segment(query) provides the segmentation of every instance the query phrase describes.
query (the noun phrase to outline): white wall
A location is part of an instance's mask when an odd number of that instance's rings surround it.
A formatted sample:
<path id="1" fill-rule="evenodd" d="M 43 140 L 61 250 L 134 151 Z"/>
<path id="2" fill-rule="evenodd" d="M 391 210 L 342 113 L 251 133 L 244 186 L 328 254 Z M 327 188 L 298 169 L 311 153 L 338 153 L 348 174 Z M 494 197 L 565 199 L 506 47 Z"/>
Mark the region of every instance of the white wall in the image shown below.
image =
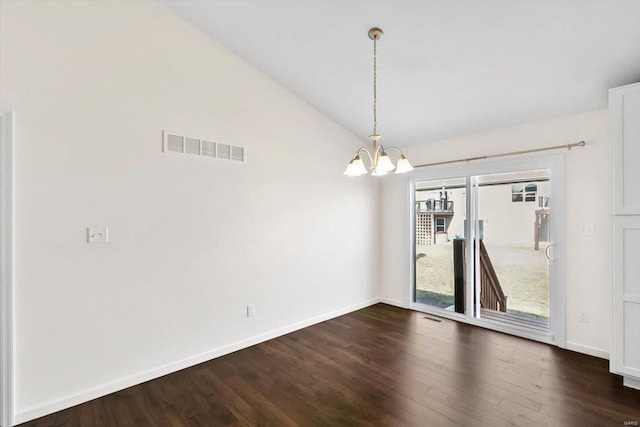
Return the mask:
<path id="1" fill-rule="evenodd" d="M 566 156 L 566 325 L 567 346 L 572 349 L 606 357 L 609 348 L 611 327 L 610 294 L 611 281 L 609 206 L 610 179 L 611 173 L 608 146 L 607 111 L 604 110 L 553 119 L 410 147 L 403 151 L 413 164 L 421 164 L 577 142 L 585 139 L 587 147 L 572 149 Z M 386 301 L 401 305 L 406 305 L 410 297 L 409 292 L 408 195 L 408 176 L 391 176 L 383 182 L 381 190 L 381 220 L 384 225 L 382 237 L 383 259 L 380 294 Z M 579 234 L 579 226 L 592 225 L 596 228 L 593 237 Z M 590 323 L 578 323 L 579 311 L 589 311 Z M 603 196 L 594 198 L 593 194 Z"/>
<path id="2" fill-rule="evenodd" d="M 378 190 L 371 178 L 351 179 L 342 176 L 343 168 L 361 141 L 159 5 L 147 1 L 37 2 L 2 1 L 0 15 L 0 105 L 16 110 L 16 406 L 19 422 L 219 354 L 293 327 L 368 304 L 376 296 L 375 267 L 380 245 L 372 232 L 377 224 Z M 162 129 L 247 147 L 247 164 L 162 153 Z M 109 226 L 110 244 L 86 244 L 86 226 Z M 246 318 L 245 306 L 256 303 L 257 317 Z"/>
<path id="3" fill-rule="evenodd" d="M 479 219 L 483 221 L 484 241 L 487 244 L 523 246 L 533 248 L 534 244 L 535 230 L 534 225 L 536 218 L 535 210 L 539 209 L 537 200 L 533 202 L 512 202 L 512 184 L 484 186 L 479 187 L 478 202 Z M 549 197 L 549 182 L 537 182 L 537 196 Z M 550 213 L 553 214 L 553 208 L 551 204 Z M 546 236 L 542 236 L 542 241 L 546 241 Z M 541 245 L 543 251 L 546 245 Z"/>

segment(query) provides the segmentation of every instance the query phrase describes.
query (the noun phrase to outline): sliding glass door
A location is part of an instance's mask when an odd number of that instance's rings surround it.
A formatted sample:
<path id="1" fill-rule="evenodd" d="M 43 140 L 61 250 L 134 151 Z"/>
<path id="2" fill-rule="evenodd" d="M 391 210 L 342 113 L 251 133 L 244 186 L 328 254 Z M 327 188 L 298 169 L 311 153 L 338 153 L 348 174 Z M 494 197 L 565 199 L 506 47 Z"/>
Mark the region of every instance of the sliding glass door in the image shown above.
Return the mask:
<path id="1" fill-rule="evenodd" d="M 557 343 L 564 340 L 564 296 L 560 253 L 562 237 L 561 222 L 562 209 L 556 210 L 556 204 L 563 206 L 562 157 L 555 156 L 531 161 L 505 162 L 415 174 L 411 183 L 413 291 L 413 306 L 417 309 L 527 337 Z"/>
<path id="2" fill-rule="evenodd" d="M 464 177 L 416 182 L 414 203 L 415 213 L 415 286 L 414 301 L 433 307 L 464 313 L 464 307 L 459 303 L 456 311 L 456 299 L 464 298 L 464 290 L 460 288 L 462 282 L 456 279 L 456 261 L 461 262 L 454 249 L 459 250 L 458 245 L 454 245 L 455 240 L 464 239 L 466 215 L 466 193 L 467 179 Z"/>
<path id="3" fill-rule="evenodd" d="M 476 285 L 479 289 L 480 310 L 478 317 L 517 326 L 547 332 L 549 328 L 549 260 L 547 256 L 549 249 L 549 222 L 551 210 L 549 170 L 530 170 L 508 173 L 482 175 L 473 177 L 477 196 L 477 220 L 478 230 L 475 241 L 478 262 L 476 266 Z"/>

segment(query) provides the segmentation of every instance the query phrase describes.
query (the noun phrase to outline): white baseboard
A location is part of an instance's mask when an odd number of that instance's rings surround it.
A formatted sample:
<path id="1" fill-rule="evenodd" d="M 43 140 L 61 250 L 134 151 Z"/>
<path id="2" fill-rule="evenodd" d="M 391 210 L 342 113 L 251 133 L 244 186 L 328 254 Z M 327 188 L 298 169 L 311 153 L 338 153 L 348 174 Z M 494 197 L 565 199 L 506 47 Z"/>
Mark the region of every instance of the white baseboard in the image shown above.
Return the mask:
<path id="1" fill-rule="evenodd" d="M 145 371 L 138 374 L 92 388 L 88 390 L 50 401 L 21 411 L 14 416 L 14 424 L 19 424 L 98 398 L 153 379 L 205 362 L 292 332 L 381 302 L 378 297 L 364 302 L 346 307 L 302 321 L 221 347 L 168 364 Z"/>
<path id="2" fill-rule="evenodd" d="M 624 378 L 623 376 L 623 384 L 624 386 L 638 390 L 640 390 L 640 380 L 625 376 Z"/>
<path id="3" fill-rule="evenodd" d="M 381 298 L 380 297 L 379 302 L 390 305 L 402 308 L 409 309 L 410 307 L 402 301 L 393 299 L 385 298 Z"/>
<path id="4" fill-rule="evenodd" d="M 566 349 L 577 352 L 608 360 L 609 360 L 609 352 L 605 350 L 573 342 L 566 341 Z"/>

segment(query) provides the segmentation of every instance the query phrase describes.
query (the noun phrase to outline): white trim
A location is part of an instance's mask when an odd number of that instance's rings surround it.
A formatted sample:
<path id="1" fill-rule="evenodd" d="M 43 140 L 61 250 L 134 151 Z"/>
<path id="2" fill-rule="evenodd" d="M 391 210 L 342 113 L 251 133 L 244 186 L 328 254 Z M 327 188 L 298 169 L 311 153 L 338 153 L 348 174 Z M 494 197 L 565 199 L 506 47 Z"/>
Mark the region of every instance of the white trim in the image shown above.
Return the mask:
<path id="1" fill-rule="evenodd" d="M 612 319 L 610 343 L 610 356 L 609 371 L 613 373 L 619 373 L 622 364 L 620 362 L 622 348 L 618 349 L 618 341 L 623 341 L 617 337 L 623 337 L 622 320 L 622 310 L 620 314 L 615 310 L 622 309 L 623 304 L 622 297 L 622 291 L 617 289 L 616 282 L 618 274 L 616 274 L 617 270 L 623 266 L 616 263 L 621 263 L 621 253 L 616 258 L 616 249 L 619 237 L 617 231 L 619 224 L 615 221 L 616 217 L 612 215 L 611 220 L 611 267 L 610 277 L 611 276 L 611 306 Z"/>
<path id="2" fill-rule="evenodd" d="M 386 298 L 380 298 L 379 301 L 381 303 L 406 309 L 411 309 L 411 307 L 402 301 L 394 299 Z"/>
<path id="3" fill-rule="evenodd" d="M 632 388 L 638 390 L 640 390 L 640 380 L 625 376 L 623 378 L 623 385 L 626 387 Z"/>
<path id="4" fill-rule="evenodd" d="M 10 110 L 0 109 L 0 250 L 0 288 L 2 307 L 1 306 L 0 335 L 1 344 L 0 363 L 1 377 L 0 384 L 0 426 L 5 427 L 13 426 L 14 398 L 14 389 L 13 366 L 14 357 L 13 350 L 13 297 L 14 275 L 14 232 L 13 228 L 14 208 L 14 112 Z"/>
<path id="5" fill-rule="evenodd" d="M 609 353 L 607 350 L 601 349 L 594 347 L 581 344 L 575 342 L 567 341 L 565 348 L 569 350 L 608 360 L 609 358 Z"/>
<path id="6" fill-rule="evenodd" d="M 549 223 L 551 241 L 549 242 L 551 255 L 551 259 L 549 263 L 549 277 L 550 281 L 549 304 L 550 315 L 549 320 L 549 328 L 555 335 L 555 344 L 562 348 L 566 347 L 566 243 L 566 211 L 565 207 L 566 197 L 565 168 L 565 154 L 558 154 L 549 166 L 550 172 L 550 196 L 553 204 L 552 209 L 553 214 L 549 218 Z"/>
<path id="7" fill-rule="evenodd" d="M 469 236 L 469 241 L 474 243 L 479 235 L 479 230 L 478 193 L 478 180 L 471 176 L 466 177 L 467 182 L 466 189 L 470 203 L 466 203 L 466 210 L 467 226 L 465 230 L 465 236 Z M 480 287 L 471 282 L 471 286 L 465 286 L 467 291 L 465 306 L 465 313 L 468 317 L 477 319 L 481 309 L 480 296 Z M 474 250 L 474 244 L 467 244 L 466 249 L 465 260 L 471 260 L 474 256 L 474 262 L 465 262 L 467 265 L 466 278 L 480 277 L 480 250 Z"/>
<path id="8" fill-rule="evenodd" d="M 405 299 L 402 305 L 410 309 L 416 298 L 416 291 L 414 284 L 417 280 L 416 275 L 415 262 L 417 254 L 415 240 L 416 235 L 415 214 L 415 198 L 416 190 L 415 186 L 416 180 L 409 174 L 407 174 L 407 185 L 405 186 L 408 190 L 406 194 L 405 208 L 409 207 L 407 214 L 409 218 L 407 230 L 408 234 L 406 241 L 409 247 L 407 260 L 408 264 L 408 274 L 406 282 L 409 285 L 405 287 Z"/>
<path id="9" fill-rule="evenodd" d="M 550 220 L 550 230 L 554 239 L 552 243 L 555 248 L 553 260 L 550 264 L 550 278 L 552 285 L 550 291 L 550 333 L 546 334 L 515 327 L 507 326 L 495 321 L 475 318 L 470 303 L 473 299 L 473 286 L 467 286 L 467 300 L 465 315 L 430 308 L 414 302 L 414 292 L 415 269 L 413 261 L 415 257 L 415 246 L 412 241 L 414 235 L 415 217 L 413 209 L 409 209 L 408 243 L 411 247 L 409 263 L 408 298 L 405 304 L 414 309 L 510 334 L 549 343 L 562 348 L 566 348 L 565 247 L 564 223 L 565 219 L 565 153 L 558 153 L 548 155 L 493 161 L 481 161 L 471 164 L 425 168 L 410 172 L 408 179 L 409 198 L 407 206 L 412 207 L 415 203 L 415 186 L 418 181 L 468 177 L 480 175 L 521 171 L 535 169 L 551 169 L 550 186 L 554 212 Z M 473 203 L 467 203 L 468 230 L 464 231 L 473 239 L 477 231 L 471 225 L 475 217 L 472 207 Z M 474 192 L 469 189 L 473 183 L 467 178 L 467 192 L 471 198 Z M 473 277 L 473 263 L 468 263 L 468 277 Z M 471 245 L 467 245 L 467 256 L 470 257 Z"/>
<path id="10" fill-rule="evenodd" d="M 109 394 L 195 365 L 217 358 L 310 326 L 379 303 L 380 299 L 376 298 L 364 302 L 346 307 L 280 328 L 193 356 L 161 366 L 112 382 L 28 408 L 15 415 L 15 423 L 23 423 Z"/>

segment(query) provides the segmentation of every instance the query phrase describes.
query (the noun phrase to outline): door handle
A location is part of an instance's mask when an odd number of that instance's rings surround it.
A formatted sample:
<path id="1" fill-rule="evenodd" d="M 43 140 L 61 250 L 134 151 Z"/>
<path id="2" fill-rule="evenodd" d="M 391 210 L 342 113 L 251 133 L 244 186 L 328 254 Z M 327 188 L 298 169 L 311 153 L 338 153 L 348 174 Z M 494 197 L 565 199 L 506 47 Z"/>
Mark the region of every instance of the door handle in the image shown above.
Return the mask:
<path id="1" fill-rule="evenodd" d="M 552 245 L 550 243 L 545 249 L 545 255 L 547 259 L 551 261 L 552 260 L 550 256 L 550 249 Z"/>

